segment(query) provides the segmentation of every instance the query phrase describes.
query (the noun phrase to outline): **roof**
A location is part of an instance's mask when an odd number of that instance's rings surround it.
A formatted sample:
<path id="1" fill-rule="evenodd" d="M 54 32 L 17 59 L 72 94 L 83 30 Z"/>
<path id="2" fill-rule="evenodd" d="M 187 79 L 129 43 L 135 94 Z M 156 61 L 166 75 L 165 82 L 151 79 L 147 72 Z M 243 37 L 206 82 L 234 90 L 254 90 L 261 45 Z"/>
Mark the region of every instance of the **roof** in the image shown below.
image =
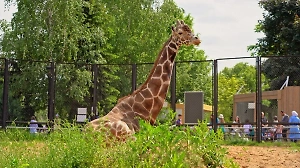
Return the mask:
<path id="1" fill-rule="evenodd" d="M 204 112 L 212 112 L 212 106 L 204 104 L 203 103 L 203 108 Z"/>

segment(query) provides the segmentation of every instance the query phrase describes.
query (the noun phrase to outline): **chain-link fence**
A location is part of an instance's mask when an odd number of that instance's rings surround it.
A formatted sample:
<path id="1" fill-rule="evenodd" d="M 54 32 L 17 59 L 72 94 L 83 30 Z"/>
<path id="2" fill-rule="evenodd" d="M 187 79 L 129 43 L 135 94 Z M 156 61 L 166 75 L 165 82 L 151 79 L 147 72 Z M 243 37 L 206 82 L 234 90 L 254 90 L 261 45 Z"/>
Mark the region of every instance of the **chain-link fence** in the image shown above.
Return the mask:
<path id="1" fill-rule="evenodd" d="M 269 138 L 270 135 L 276 135 L 275 131 L 280 132 L 285 132 L 289 130 L 288 133 L 291 138 L 299 136 L 293 130 L 293 128 L 288 130 L 288 127 L 295 127 L 289 124 L 285 121 L 283 119 L 284 114 L 287 114 L 288 116 L 292 116 L 292 111 L 300 112 L 299 100 L 300 102 L 300 56 L 269 56 L 267 57 L 262 57 L 260 78 L 261 78 L 260 84 L 261 88 L 261 108 L 262 114 L 258 117 L 261 117 L 261 121 L 269 121 L 266 124 L 262 123 L 263 127 L 262 132 L 263 139 Z M 278 122 L 283 122 L 282 127 L 278 127 L 281 125 L 275 124 Z M 274 136 L 273 139 L 282 138 L 282 136 Z M 275 128 L 281 128 L 276 130 Z"/>
<path id="2" fill-rule="evenodd" d="M 219 70 L 214 76 L 218 75 L 217 80 L 215 80 L 214 91 L 215 95 L 214 102 L 217 108 L 214 109 L 215 119 L 215 130 L 219 127 L 226 128 L 226 132 L 230 135 L 242 134 L 251 135 L 253 139 L 260 141 L 263 140 L 276 140 L 278 135 L 282 135 L 282 130 L 290 130 L 293 124 L 294 123 L 282 122 L 284 114 L 291 116 L 291 112 L 300 110 L 299 102 L 300 90 L 299 82 L 300 76 L 299 69 L 300 61 L 300 57 L 296 56 L 286 56 L 282 57 L 276 56 L 273 57 L 258 57 L 254 58 L 248 57 L 237 58 L 219 59 L 215 60 L 215 69 Z M 292 131 L 288 131 L 287 135 L 299 134 Z M 232 68 L 224 68 L 218 69 L 223 66 L 227 67 L 231 64 L 233 64 Z M 221 114 L 230 118 L 229 119 L 225 117 L 225 122 L 220 115 Z M 249 126 L 254 133 L 250 133 L 249 129 L 244 128 Z M 228 114 L 225 113 L 232 113 L 232 117 Z M 242 127 L 237 129 L 236 127 Z"/>
<path id="3" fill-rule="evenodd" d="M 216 60 L 218 61 L 218 89 L 217 87 L 218 95 L 218 117 L 221 113 L 225 118 L 225 122 L 244 122 L 248 119 L 250 123 L 255 121 L 255 112 L 254 110 L 256 86 L 256 61 L 255 57 L 242 57 L 240 58 L 230 58 Z"/>
<path id="4" fill-rule="evenodd" d="M 12 121 L 29 121 L 31 116 L 36 115 L 41 120 L 46 122 L 58 116 L 64 119 L 74 120 L 78 114 L 78 108 L 85 108 L 88 119 L 104 115 L 117 103 L 118 99 L 131 93 L 145 82 L 151 71 L 154 63 L 124 64 L 86 64 L 43 62 L 24 60 L 14 60 L 0 59 L 0 65 L 1 107 L 2 113 L 0 114 L 3 126 Z M 172 108 L 176 110 L 175 104 L 184 102 L 184 91 L 204 91 L 204 104 L 212 107 L 205 117 L 214 116 L 210 122 L 216 130 L 217 124 L 229 126 L 231 132 L 234 126 L 242 126 L 246 121 L 256 127 L 257 136 L 262 133 L 262 111 L 269 122 L 270 127 L 275 117 L 281 122 L 283 111 L 290 115 L 292 110 L 300 111 L 299 101 L 300 97 L 300 75 L 299 71 L 300 63 L 300 57 L 292 56 L 282 57 L 247 57 L 219 59 L 211 61 L 184 61 L 175 63 L 172 77 L 176 79 L 171 81 L 166 101 L 170 103 Z M 221 113 L 225 119 L 225 123 L 216 123 Z"/>
<path id="5" fill-rule="evenodd" d="M 47 69 L 48 63 L 44 62 L 37 61 L 13 60 L 1 59 L 1 87 L 2 97 L 1 101 L 2 105 L 2 113 L 1 115 L 2 123 L 5 127 L 5 121 L 11 121 L 16 120 L 23 121 L 28 119 L 32 116 L 36 114 L 43 116 L 44 119 L 47 119 L 48 93 L 47 86 L 48 82 Z"/>

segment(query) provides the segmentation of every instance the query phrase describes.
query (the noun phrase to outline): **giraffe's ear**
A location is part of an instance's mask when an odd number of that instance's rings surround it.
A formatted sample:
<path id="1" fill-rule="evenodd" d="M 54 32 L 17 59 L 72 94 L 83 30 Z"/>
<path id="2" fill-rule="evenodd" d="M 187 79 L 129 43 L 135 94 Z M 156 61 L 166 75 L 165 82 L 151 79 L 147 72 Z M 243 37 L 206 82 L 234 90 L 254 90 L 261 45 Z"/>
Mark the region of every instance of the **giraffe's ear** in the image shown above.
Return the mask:
<path id="1" fill-rule="evenodd" d="M 176 27 L 180 26 L 181 22 L 180 20 L 177 20 L 176 26 L 178 26 Z"/>
<path id="2" fill-rule="evenodd" d="M 185 24 L 183 20 L 181 20 L 181 24 L 184 25 Z"/>
<path id="3" fill-rule="evenodd" d="M 175 29 L 173 25 L 171 28 L 174 33 Z"/>

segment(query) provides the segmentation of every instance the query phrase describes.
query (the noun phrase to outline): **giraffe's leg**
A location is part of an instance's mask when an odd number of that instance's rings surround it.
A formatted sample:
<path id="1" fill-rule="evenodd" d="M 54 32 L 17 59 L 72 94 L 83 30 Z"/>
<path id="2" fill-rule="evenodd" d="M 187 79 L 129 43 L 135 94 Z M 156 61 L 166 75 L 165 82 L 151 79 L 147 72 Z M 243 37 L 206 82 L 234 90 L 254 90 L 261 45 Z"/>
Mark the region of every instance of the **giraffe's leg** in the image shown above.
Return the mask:
<path id="1" fill-rule="evenodd" d="M 94 120 L 90 122 L 86 125 L 86 129 L 92 129 L 94 131 L 100 131 L 98 132 L 104 131 L 105 128 L 104 127 L 106 122 L 110 121 L 108 120 L 107 119 L 102 117 L 103 118 L 99 118 Z"/>
<path id="2" fill-rule="evenodd" d="M 132 136 L 135 132 L 135 126 L 129 125 L 125 122 L 121 120 L 115 120 L 111 121 L 107 119 L 103 118 L 99 118 L 90 122 L 88 125 L 88 127 L 92 127 L 92 130 L 96 131 L 105 132 L 107 138 L 111 140 L 111 136 L 113 136 L 117 138 L 119 140 L 125 140 L 129 137 L 133 137 Z M 134 125 L 136 125 L 135 123 Z"/>
<path id="3" fill-rule="evenodd" d="M 113 135 L 119 140 L 123 140 L 124 141 L 129 137 L 130 137 L 134 134 L 134 130 L 131 130 L 127 124 L 123 121 L 119 120 L 120 121 L 116 121 L 110 124 L 110 130 Z"/>
<path id="4" fill-rule="evenodd" d="M 139 122 L 138 118 L 130 119 L 132 118 L 127 119 L 129 118 L 123 118 L 121 121 L 125 122 L 129 128 L 129 129 L 135 131 L 133 132 L 138 132 L 140 128 Z"/>

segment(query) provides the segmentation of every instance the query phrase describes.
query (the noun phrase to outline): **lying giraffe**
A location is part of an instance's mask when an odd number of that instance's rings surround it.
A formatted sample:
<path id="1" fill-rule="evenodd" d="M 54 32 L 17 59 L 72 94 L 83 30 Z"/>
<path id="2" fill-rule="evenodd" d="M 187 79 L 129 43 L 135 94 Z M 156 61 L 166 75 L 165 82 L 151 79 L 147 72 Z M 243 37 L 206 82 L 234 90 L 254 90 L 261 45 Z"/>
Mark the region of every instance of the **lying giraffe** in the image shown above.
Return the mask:
<path id="1" fill-rule="evenodd" d="M 98 119 L 93 120 L 89 124 L 95 130 L 101 130 L 105 127 L 109 129 L 112 134 L 118 139 L 125 139 L 139 130 L 139 118 L 140 118 L 154 124 L 159 113 L 163 106 L 170 83 L 173 66 L 175 58 L 180 46 L 185 45 L 199 45 L 201 42 L 193 33 L 189 27 L 182 21 L 177 21 L 176 27 L 172 27 L 172 35 L 164 45 L 158 56 L 150 73 L 146 81 L 135 91 L 131 94 L 120 99 L 114 108 L 106 115 Z"/>

